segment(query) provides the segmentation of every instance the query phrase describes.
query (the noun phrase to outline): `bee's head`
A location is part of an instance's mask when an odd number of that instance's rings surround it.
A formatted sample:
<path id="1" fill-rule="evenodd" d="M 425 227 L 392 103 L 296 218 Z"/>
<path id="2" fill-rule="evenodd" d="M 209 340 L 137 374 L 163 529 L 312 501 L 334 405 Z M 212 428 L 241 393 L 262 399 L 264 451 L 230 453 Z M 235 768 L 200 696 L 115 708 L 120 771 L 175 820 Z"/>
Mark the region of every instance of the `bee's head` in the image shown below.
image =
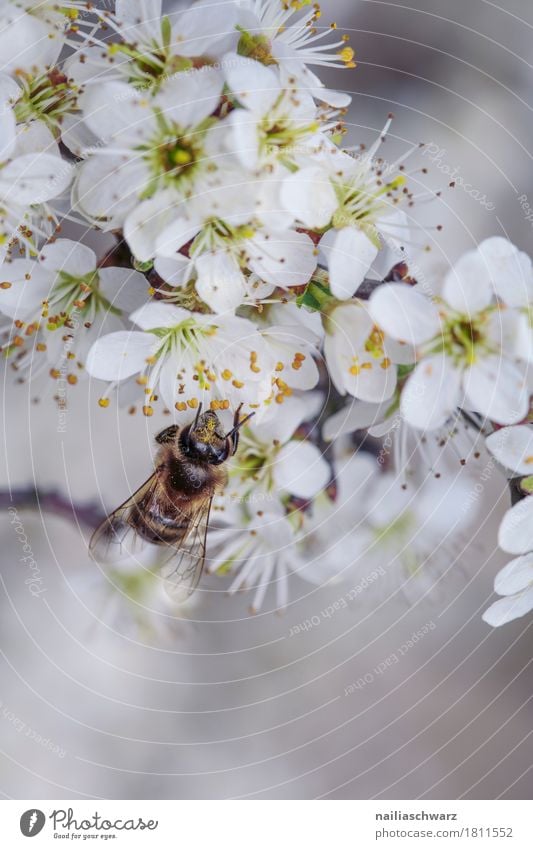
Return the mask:
<path id="1" fill-rule="evenodd" d="M 228 457 L 231 451 L 231 446 L 216 413 L 212 411 L 207 412 L 197 416 L 196 420 L 182 431 L 180 435 L 180 445 L 185 455 L 190 459 L 216 465 L 223 463 Z"/>

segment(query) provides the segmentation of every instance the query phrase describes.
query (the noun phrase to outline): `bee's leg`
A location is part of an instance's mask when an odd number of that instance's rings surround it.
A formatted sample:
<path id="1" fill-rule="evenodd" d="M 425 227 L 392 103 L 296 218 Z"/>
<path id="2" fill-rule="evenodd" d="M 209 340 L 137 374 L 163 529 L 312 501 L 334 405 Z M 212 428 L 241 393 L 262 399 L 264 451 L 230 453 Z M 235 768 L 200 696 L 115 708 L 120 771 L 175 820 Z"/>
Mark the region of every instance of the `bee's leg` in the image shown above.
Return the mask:
<path id="1" fill-rule="evenodd" d="M 230 435 L 232 446 L 232 454 L 234 455 L 238 449 L 239 439 L 239 428 L 240 412 L 242 408 L 243 404 L 242 402 L 235 411 L 234 414 L 232 432 L 231 430 Z"/>
<path id="2" fill-rule="evenodd" d="M 179 429 L 178 425 L 171 425 L 163 430 L 158 434 L 156 435 L 155 440 L 158 444 L 165 444 L 174 441 L 178 433 Z"/>
<path id="3" fill-rule="evenodd" d="M 242 402 L 234 413 L 233 429 L 226 435 L 231 439 L 232 449 L 232 454 L 235 454 L 238 448 L 239 440 L 239 432 L 241 427 L 256 414 L 252 412 L 240 420 L 240 411 L 243 405 Z"/>

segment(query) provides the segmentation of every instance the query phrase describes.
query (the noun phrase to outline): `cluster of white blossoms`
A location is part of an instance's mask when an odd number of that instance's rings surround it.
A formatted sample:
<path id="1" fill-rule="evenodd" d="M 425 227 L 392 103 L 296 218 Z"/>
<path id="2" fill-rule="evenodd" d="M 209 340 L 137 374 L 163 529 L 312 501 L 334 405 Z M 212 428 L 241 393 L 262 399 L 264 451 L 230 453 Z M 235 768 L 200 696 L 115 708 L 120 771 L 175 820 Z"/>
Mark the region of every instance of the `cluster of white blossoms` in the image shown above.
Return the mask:
<path id="1" fill-rule="evenodd" d="M 227 488 L 215 506 L 210 542 L 210 571 L 234 573 L 231 591 L 255 586 L 254 608 L 259 609 L 270 584 L 276 584 L 278 607 L 287 604 L 289 572 L 319 583 L 386 559 L 408 596 L 417 575 L 426 574 L 420 586 L 431 590 L 431 556 L 446 534 L 427 508 L 434 501 L 435 469 L 422 448 L 428 433 L 451 436 L 461 416 L 486 428 L 517 425 L 509 445 L 521 445 L 530 408 L 533 306 L 533 273 L 530 259 L 502 237 L 488 238 L 442 275 L 417 274 L 411 192 L 403 161 L 385 162 L 379 154 L 390 120 L 371 148 L 348 146 L 344 119 L 351 97 L 327 88 L 315 73 L 320 67 L 355 67 L 353 50 L 334 24 L 324 26 L 319 6 L 304 0 L 199 0 L 164 16 L 161 0 L 116 0 L 115 4 L 61 0 L 0 0 L 0 303 L 3 351 L 18 373 L 34 375 L 44 369 L 72 386 L 88 375 L 97 387 L 101 408 L 137 394 L 146 417 L 161 407 L 181 426 L 190 422 L 201 404 L 230 419 L 236 407 L 256 414 L 243 430 Z M 496 590 L 509 596 L 487 620 L 510 618 L 533 607 L 533 540 L 513 533 L 511 549 L 505 527 L 533 503 L 528 499 L 513 509 L 501 529 L 502 548 L 521 555 L 498 580 Z M 418 462 L 428 473 L 412 476 L 404 449 L 415 434 Z M 394 432 L 397 476 L 383 460 L 388 431 Z M 461 502 L 461 483 L 449 476 L 446 511 Z M 351 433 L 365 431 L 377 457 L 356 449 Z M 500 459 L 522 475 L 531 457 Z M 66 226 L 79 228 L 77 238 L 64 237 Z"/>

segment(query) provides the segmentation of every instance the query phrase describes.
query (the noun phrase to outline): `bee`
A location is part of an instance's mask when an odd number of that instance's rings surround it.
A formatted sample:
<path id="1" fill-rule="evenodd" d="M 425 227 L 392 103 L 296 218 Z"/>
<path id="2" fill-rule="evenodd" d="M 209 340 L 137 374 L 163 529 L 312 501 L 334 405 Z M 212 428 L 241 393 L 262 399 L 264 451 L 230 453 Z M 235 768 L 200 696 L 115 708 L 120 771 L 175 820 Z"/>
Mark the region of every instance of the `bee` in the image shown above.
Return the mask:
<path id="1" fill-rule="evenodd" d="M 232 430 L 225 434 L 217 414 L 210 410 L 204 413 L 200 404 L 194 422 L 180 430 L 177 425 L 171 425 L 160 432 L 155 438 L 159 446 L 155 461 L 155 470 L 148 480 L 125 502 L 110 514 L 94 532 L 89 545 L 91 556 L 98 562 L 111 561 L 135 554 L 135 549 L 149 544 L 164 547 L 162 570 L 170 595 L 179 601 L 186 600 L 196 588 L 203 572 L 206 552 L 206 539 L 212 498 L 223 489 L 227 481 L 227 473 L 223 463 L 237 452 L 240 428 L 255 414 L 251 413 L 240 420 L 241 404 L 235 413 Z"/>

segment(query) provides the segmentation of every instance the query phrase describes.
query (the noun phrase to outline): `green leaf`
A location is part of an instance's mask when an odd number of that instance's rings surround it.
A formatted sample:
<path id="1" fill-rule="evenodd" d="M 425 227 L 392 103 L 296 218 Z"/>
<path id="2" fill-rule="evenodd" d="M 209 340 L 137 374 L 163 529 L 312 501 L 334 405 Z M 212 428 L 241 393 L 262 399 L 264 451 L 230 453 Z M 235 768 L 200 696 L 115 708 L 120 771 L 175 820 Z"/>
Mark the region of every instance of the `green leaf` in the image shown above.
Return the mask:
<path id="1" fill-rule="evenodd" d="M 296 299 L 296 304 L 300 307 L 304 306 L 309 309 L 315 311 L 321 311 L 326 302 L 332 300 L 331 292 L 327 286 L 313 278 L 307 286 L 303 294 L 299 295 Z"/>
<path id="2" fill-rule="evenodd" d="M 397 365 L 397 376 L 399 380 L 405 379 L 409 374 L 411 374 L 415 367 L 415 364 L 407 364 L 403 365 Z"/>

